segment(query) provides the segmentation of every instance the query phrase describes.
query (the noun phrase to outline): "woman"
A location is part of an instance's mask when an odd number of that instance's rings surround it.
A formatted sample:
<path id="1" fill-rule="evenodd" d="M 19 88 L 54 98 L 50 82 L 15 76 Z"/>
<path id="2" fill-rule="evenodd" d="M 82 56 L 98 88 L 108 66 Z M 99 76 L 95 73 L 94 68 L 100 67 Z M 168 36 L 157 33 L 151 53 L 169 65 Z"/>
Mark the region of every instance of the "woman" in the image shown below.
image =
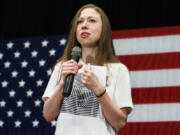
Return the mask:
<path id="1" fill-rule="evenodd" d="M 72 23 L 72 27 L 69 36 L 67 46 L 62 57 L 55 66 L 47 87 L 43 96 L 44 104 L 43 113 L 45 119 L 49 122 L 53 120 L 58 116 L 55 135 L 115 135 L 125 126 L 128 115 L 132 109 L 133 105 L 132 105 L 130 81 L 129 74 L 126 66 L 119 62 L 115 54 L 112 41 L 110 24 L 106 15 L 102 9 L 92 4 L 88 4 L 79 9 L 74 18 Z M 66 76 L 73 73 L 75 75 L 73 87 L 70 97 L 63 97 L 62 94 Z M 70 56 L 73 46 L 79 46 L 82 50 L 82 57 L 78 63 L 73 60 L 70 60 Z M 86 62 L 89 57 L 91 58 L 91 68 L 86 67 Z M 106 81 L 104 85 L 100 80 L 100 76 L 106 77 Z M 100 74 L 98 74 L 100 70 Z"/>

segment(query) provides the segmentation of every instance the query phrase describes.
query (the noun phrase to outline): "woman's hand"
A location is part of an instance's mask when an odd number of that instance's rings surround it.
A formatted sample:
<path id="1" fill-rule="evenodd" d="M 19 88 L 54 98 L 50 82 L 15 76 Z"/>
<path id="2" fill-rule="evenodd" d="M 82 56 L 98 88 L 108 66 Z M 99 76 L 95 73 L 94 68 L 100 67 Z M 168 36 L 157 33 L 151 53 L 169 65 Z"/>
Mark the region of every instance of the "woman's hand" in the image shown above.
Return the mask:
<path id="1" fill-rule="evenodd" d="M 76 75 L 78 72 L 78 71 L 82 66 L 82 64 L 78 64 L 76 61 L 72 60 L 67 60 L 69 61 L 63 62 L 62 67 L 62 75 L 61 79 L 62 83 L 65 83 L 65 78 L 66 80 L 67 75 L 72 74 Z"/>
<path id="2" fill-rule="evenodd" d="M 99 81 L 99 80 L 92 70 L 89 68 L 85 68 L 84 71 L 82 79 L 81 79 L 83 84 L 89 89 L 93 91 L 95 91 L 93 92 L 97 95 L 100 95 L 104 90 L 104 88 Z"/>

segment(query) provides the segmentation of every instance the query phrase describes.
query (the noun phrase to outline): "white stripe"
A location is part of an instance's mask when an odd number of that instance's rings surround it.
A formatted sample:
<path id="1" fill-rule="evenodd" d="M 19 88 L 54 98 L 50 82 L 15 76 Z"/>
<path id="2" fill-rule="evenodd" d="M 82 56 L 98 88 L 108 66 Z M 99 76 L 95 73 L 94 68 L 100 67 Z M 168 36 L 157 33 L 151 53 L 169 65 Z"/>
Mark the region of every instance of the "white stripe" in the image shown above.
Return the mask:
<path id="1" fill-rule="evenodd" d="M 130 72 L 130 76 L 132 81 L 131 83 L 133 88 L 148 87 L 153 87 L 170 86 L 180 86 L 180 69 L 170 69 L 166 70 L 153 70 L 137 71 L 132 71 Z"/>
<path id="2" fill-rule="evenodd" d="M 161 36 L 151 37 L 137 38 L 119 39 L 114 39 L 113 41 L 116 55 L 124 55 L 137 54 L 154 53 L 171 52 L 179 52 L 180 50 L 180 35 L 174 35 L 172 36 Z"/>
<path id="3" fill-rule="evenodd" d="M 150 104 L 134 105 L 134 107 L 132 113 L 129 115 L 128 120 L 130 122 L 144 122 L 162 121 L 180 121 L 180 103 L 168 103 L 164 104 Z"/>

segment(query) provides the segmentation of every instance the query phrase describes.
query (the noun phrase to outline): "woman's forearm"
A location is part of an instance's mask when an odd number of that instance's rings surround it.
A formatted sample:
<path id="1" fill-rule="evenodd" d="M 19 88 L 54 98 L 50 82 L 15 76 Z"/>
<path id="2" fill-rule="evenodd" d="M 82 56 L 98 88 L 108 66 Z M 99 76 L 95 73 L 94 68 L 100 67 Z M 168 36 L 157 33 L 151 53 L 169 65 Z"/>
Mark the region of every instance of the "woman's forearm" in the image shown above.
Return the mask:
<path id="1" fill-rule="evenodd" d="M 60 111 L 61 105 L 63 98 L 62 93 L 64 84 L 62 83 L 60 83 L 56 86 L 54 94 L 49 98 L 45 101 L 43 109 L 43 113 L 44 117 L 46 120 L 46 121 L 50 122 L 55 119 L 58 115 Z"/>
<path id="2" fill-rule="evenodd" d="M 102 97 L 98 98 L 99 102 L 101 105 L 103 113 L 106 119 L 109 123 L 114 129 L 117 132 L 123 128 L 125 126 L 127 118 L 127 113 L 124 112 L 112 101 L 107 93 L 105 93 Z"/>

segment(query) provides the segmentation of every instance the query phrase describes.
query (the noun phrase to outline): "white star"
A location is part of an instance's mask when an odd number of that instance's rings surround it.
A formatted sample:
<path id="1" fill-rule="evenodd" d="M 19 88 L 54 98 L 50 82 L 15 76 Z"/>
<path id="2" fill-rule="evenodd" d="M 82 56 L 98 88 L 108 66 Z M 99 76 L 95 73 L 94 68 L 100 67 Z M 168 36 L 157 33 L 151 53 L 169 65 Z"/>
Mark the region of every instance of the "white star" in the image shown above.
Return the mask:
<path id="1" fill-rule="evenodd" d="M 4 64 L 5 69 L 6 68 L 9 68 L 11 64 L 9 61 L 6 61 Z"/>
<path id="2" fill-rule="evenodd" d="M 23 80 L 22 80 L 17 83 L 19 83 L 19 87 L 24 87 L 24 86 L 26 82 Z"/>
<path id="3" fill-rule="evenodd" d="M 24 44 L 24 48 L 29 48 L 29 47 L 31 43 L 28 41 L 27 40 Z"/>
<path id="4" fill-rule="evenodd" d="M 46 40 L 45 40 L 41 42 L 42 46 L 43 47 L 47 47 L 47 44 L 50 43 Z"/>
<path id="5" fill-rule="evenodd" d="M 15 71 L 11 72 L 12 78 L 16 78 L 18 74 L 18 72 L 14 70 Z"/>
<path id="6" fill-rule="evenodd" d="M 25 61 L 21 62 L 21 66 L 22 68 L 26 68 L 28 63 L 28 62 L 24 60 Z"/>
<path id="7" fill-rule="evenodd" d="M 34 77 L 36 72 L 34 70 L 30 70 L 32 71 L 29 71 L 29 77 Z"/>
<path id="8" fill-rule="evenodd" d="M 56 126 L 56 120 L 53 120 L 51 123 L 52 128 L 54 126 Z"/>
<path id="9" fill-rule="evenodd" d="M 41 102 L 38 98 L 35 102 L 34 100 L 35 106 L 40 106 Z"/>
<path id="10" fill-rule="evenodd" d="M 52 49 L 49 51 L 49 55 L 51 56 L 55 56 L 56 50 Z"/>
<path id="11" fill-rule="evenodd" d="M 31 57 L 37 57 L 38 52 L 35 50 L 31 52 Z"/>
<path id="12" fill-rule="evenodd" d="M 18 120 L 14 122 L 16 128 L 17 127 L 21 127 L 21 121 Z"/>
<path id="13" fill-rule="evenodd" d="M 25 113 L 25 117 L 30 117 L 31 113 L 31 111 L 27 110 L 23 113 Z"/>
<path id="14" fill-rule="evenodd" d="M 8 83 L 5 79 L 2 83 L 1 81 L 1 85 L 3 86 L 0 87 L 4 88 L 7 87 Z"/>
<path id="15" fill-rule="evenodd" d="M 36 80 L 37 86 L 38 87 L 42 86 L 43 82 L 40 78 L 37 82 Z"/>
<path id="16" fill-rule="evenodd" d="M 16 51 L 14 54 L 14 58 L 19 58 L 21 54 L 19 51 Z"/>
<path id="17" fill-rule="evenodd" d="M 38 127 L 39 121 L 35 120 L 32 122 L 33 126 L 34 127 Z"/>
<path id="18" fill-rule="evenodd" d="M 62 39 L 58 42 L 60 42 L 60 45 L 65 45 L 66 41 L 66 39 L 62 38 L 64 39 Z"/>
<path id="19" fill-rule="evenodd" d="M 7 117 L 13 117 L 14 112 L 11 110 L 10 109 L 7 113 Z"/>
<path id="20" fill-rule="evenodd" d="M 9 42 L 8 44 L 7 42 L 7 49 L 12 49 L 12 48 L 14 44 L 13 42 Z"/>
<path id="21" fill-rule="evenodd" d="M 14 97 L 16 93 L 14 90 L 11 90 L 9 93 L 9 97 Z"/>
<path id="22" fill-rule="evenodd" d="M 6 103 L 3 99 L 1 102 L 0 100 L 0 107 L 5 107 Z"/>
<path id="23" fill-rule="evenodd" d="M 50 76 L 52 71 L 51 70 L 50 68 L 49 70 L 45 71 L 47 72 L 47 76 Z"/>
<path id="24" fill-rule="evenodd" d="M 1 119 L 0 122 L 0 127 L 3 127 L 4 123 Z"/>
<path id="25" fill-rule="evenodd" d="M 27 96 L 28 97 L 32 97 L 33 91 L 31 90 L 29 90 L 26 92 Z"/>
<path id="26" fill-rule="evenodd" d="M 23 106 L 23 102 L 24 101 L 20 100 L 16 102 L 17 106 L 18 107 L 22 107 Z"/>
<path id="27" fill-rule="evenodd" d="M 4 58 L 3 57 L 3 53 L 0 53 L 0 59 Z"/>
<path id="28" fill-rule="evenodd" d="M 42 59 L 42 60 L 39 61 L 39 66 L 41 67 L 45 65 L 46 61 Z"/>

